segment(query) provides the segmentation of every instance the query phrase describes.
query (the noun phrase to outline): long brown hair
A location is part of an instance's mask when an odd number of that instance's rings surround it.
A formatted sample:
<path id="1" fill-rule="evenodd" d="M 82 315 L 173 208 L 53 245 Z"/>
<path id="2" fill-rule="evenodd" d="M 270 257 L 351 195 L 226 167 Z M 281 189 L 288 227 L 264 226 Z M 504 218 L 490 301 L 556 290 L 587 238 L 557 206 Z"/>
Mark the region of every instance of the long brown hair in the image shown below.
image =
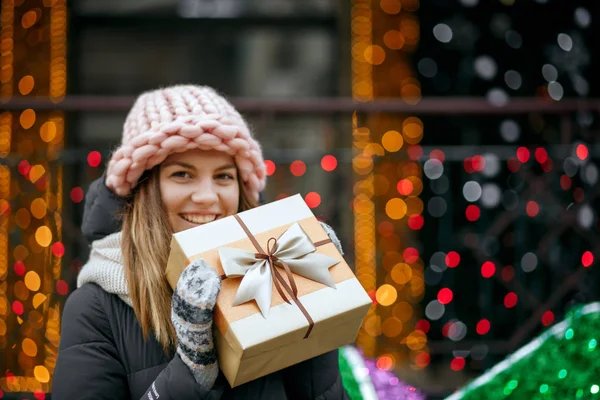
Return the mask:
<path id="1" fill-rule="evenodd" d="M 122 250 L 124 259 L 125 275 L 133 308 L 141 327 L 145 340 L 152 332 L 166 353 L 176 342 L 176 335 L 170 319 L 172 290 L 166 279 L 165 270 L 169 256 L 172 231 L 161 198 L 159 183 L 160 165 L 144 173 L 129 199 L 123 217 L 122 240 Z M 250 195 L 240 179 L 240 194 L 238 212 L 256 207 L 257 203 Z"/>

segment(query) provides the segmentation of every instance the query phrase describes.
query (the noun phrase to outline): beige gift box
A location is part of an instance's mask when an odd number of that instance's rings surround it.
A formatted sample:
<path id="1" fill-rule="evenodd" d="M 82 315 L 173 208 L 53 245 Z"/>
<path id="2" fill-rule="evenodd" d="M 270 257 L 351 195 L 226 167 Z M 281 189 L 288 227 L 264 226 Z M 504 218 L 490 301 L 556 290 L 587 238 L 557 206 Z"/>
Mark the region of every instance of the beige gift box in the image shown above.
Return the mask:
<path id="1" fill-rule="evenodd" d="M 201 257 L 224 278 L 214 311 L 214 334 L 220 368 L 232 387 L 237 386 L 353 342 L 372 302 L 333 243 L 300 195 L 296 195 L 194 228 L 174 234 L 166 274 L 170 284 L 174 289 L 181 273 L 189 263 Z M 265 319 L 254 300 L 236 306 L 232 305 L 243 277 L 225 277 L 218 250 L 223 247 L 241 249 L 254 253 L 258 250 L 248 235 L 252 235 L 263 249 L 267 249 L 270 238 L 278 238 L 295 223 L 299 224 L 316 248 L 315 253 L 335 258 L 340 262 L 328 269 L 335 284 L 333 288 L 296 274 L 292 274 L 297 287 L 297 298 L 310 318 L 293 302 L 286 303 L 273 285 L 271 289 L 271 306 Z M 286 276 L 282 268 L 277 268 L 281 275 Z"/>

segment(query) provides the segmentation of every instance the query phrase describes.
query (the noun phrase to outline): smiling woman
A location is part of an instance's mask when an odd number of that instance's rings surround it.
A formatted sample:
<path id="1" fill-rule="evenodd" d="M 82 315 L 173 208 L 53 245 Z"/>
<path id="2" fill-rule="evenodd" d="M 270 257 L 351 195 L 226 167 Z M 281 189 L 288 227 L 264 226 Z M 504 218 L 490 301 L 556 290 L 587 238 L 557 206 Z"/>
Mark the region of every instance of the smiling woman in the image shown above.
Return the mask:
<path id="1" fill-rule="evenodd" d="M 232 389 L 220 373 L 212 335 L 213 309 L 222 283 L 216 271 L 198 259 L 186 267 L 173 291 L 165 276 L 172 234 L 255 207 L 266 180 L 266 172 L 261 149 L 238 112 L 211 88 L 196 86 L 176 86 L 144 93 L 137 100 L 125 121 L 122 144 L 111 157 L 101 189 L 110 194 L 104 197 L 122 202 L 123 230 L 93 242 L 89 260 L 78 276 L 78 289 L 68 298 L 63 314 L 61 343 L 53 380 L 53 398 L 108 399 L 285 398 L 308 398 L 346 399 L 339 372 L 337 351 L 330 352 Z M 332 231 L 328 230 L 332 243 L 340 243 Z M 115 209 L 109 204 L 104 204 L 105 209 Z"/>

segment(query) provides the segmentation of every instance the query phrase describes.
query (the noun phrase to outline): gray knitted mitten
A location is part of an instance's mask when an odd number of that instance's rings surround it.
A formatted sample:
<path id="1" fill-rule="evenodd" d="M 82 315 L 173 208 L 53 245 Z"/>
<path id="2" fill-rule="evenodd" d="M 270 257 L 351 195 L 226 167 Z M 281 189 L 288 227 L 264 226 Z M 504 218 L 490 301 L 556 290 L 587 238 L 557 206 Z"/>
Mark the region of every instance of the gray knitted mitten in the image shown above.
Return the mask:
<path id="1" fill-rule="evenodd" d="M 196 260 L 184 270 L 179 279 L 175 290 L 173 294 L 171 319 L 176 331 L 178 342 L 177 352 L 194 376 L 197 383 L 208 389 L 212 388 L 219 372 L 216 351 L 213 342 L 213 310 L 221 285 L 221 280 L 216 271 L 202 260 Z"/>

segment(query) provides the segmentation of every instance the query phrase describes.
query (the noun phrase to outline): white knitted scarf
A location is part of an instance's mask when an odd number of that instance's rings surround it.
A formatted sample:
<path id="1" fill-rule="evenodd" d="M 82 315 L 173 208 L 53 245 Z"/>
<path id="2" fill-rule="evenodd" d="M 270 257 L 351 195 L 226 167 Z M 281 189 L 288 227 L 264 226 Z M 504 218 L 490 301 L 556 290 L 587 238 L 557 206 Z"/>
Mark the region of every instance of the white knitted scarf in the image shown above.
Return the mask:
<path id="1" fill-rule="evenodd" d="M 87 283 L 94 283 L 98 285 L 107 292 L 118 295 L 125 303 L 132 307 L 132 303 L 128 291 L 127 283 L 125 276 L 121 246 L 122 233 L 118 232 L 93 242 L 89 259 L 80 272 L 77 281 L 78 288 Z M 343 254 L 340 242 L 332 228 L 325 224 L 321 223 L 326 232 L 340 252 Z"/>
<path id="2" fill-rule="evenodd" d="M 116 294 L 126 303 L 132 307 L 132 303 L 129 296 L 123 263 L 123 257 L 121 247 L 122 232 L 118 232 L 92 242 L 91 252 L 88 262 L 84 265 L 79 274 L 77 281 L 78 288 L 87 283 L 94 283 L 98 285 L 106 292 Z"/>

